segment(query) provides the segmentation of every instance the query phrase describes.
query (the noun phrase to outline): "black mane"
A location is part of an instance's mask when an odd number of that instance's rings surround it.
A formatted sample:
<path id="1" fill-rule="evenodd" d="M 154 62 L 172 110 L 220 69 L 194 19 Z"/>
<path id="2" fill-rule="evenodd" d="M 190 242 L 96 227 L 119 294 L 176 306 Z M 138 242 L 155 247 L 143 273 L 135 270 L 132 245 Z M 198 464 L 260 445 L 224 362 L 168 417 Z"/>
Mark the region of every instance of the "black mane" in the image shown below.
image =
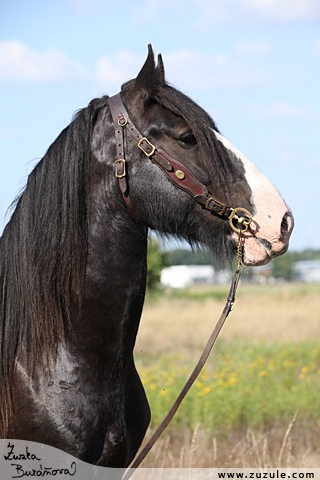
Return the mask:
<path id="1" fill-rule="evenodd" d="M 71 331 L 71 314 L 80 311 L 86 264 L 88 228 L 87 203 L 90 173 L 90 158 L 93 129 L 101 109 L 108 108 L 108 95 L 91 101 L 89 106 L 79 111 L 69 126 L 65 128 L 29 176 L 26 187 L 16 202 L 16 208 L 0 240 L 0 322 L 0 363 L 0 396 L 7 399 L 6 386 L 12 377 L 16 358 L 23 338 L 25 343 L 28 363 L 31 367 L 49 358 L 49 354 L 54 352 L 59 339 Z M 209 115 L 192 100 L 171 86 L 164 84 L 155 92 L 154 101 L 185 119 L 190 126 L 202 150 L 202 165 L 218 184 L 226 184 L 227 175 L 232 175 L 230 160 L 224 153 L 213 132 L 217 127 Z M 216 233 L 209 249 L 228 252 L 227 243 L 225 239 L 225 226 L 221 226 L 222 231 Z M 133 80 L 122 87 L 122 91 L 126 92 L 132 84 Z"/>
<path id="2" fill-rule="evenodd" d="M 0 320 L 0 343 L 1 347 L 0 396 L 4 398 L 6 386 L 13 372 L 14 363 L 22 338 L 26 338 L 28 360 L 31 366 L 39 355 L 50 352 L 54 348 L 57 338 L 63 336 L 70 326 L 70 308 L 80 308 L 81 293 L 85 271 L 87 247 L 87 202 L 90 168 L 90 151 L 93 128 L 100 111 L 106 106 L 108 97 L 92 100 L 88 107 L 79 111 L 69 126 L 65 128 L 29 176 L 26 187 L 17 200 L 15 210 L 0 240 Z"/>

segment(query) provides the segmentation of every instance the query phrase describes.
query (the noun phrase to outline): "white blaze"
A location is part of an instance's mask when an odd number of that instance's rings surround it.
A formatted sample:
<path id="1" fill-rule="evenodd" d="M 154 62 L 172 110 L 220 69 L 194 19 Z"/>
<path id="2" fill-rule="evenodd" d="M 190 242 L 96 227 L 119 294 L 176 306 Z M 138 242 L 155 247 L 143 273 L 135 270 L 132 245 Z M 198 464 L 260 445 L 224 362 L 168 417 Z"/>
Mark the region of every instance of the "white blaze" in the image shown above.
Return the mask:
<path id="1" fill-rule="evenodd" d="M 245 170 L 245 176 L 252 193 L 251 201 L 255 209 L 255 212 L 250 226 L 250 230 L 243 234 L 244 242 L 244 262 L 248 265 L 267 264 L 271 257 L 281 253 L 287 248 L 291 232 L 293 228 L 293 218 L 290 210 L 284 201 L 280 193 L 276 188 L 260 171 L 254 164 L 250 161 L 237 149 L 233 146 L 231 142 L 214 130 L 217 139 L 242 162 Z M 287 224 L 287 229 L 282 231 L 282 222 L 285 217 Z M 266 245 L 272 245 L 269 250 Z M 236 205 L 233 207 L 241 207 L 241 205 Z"/>
<path id="2" fill-rule="evenodd" d="M 253 197 L 254 197 L 256 190 L 261 186 L 269 189 L 272 191 L 282 199 L 282 197 L 280 193 L 277 189 L 253 163 L 244 155 L 227 139 L 220 134 L 218 132 L 214 131 L 216 138 L 242 162 L 244 166 L 245 170 L 245 175 L 248 183 L 252 191 Z"/>

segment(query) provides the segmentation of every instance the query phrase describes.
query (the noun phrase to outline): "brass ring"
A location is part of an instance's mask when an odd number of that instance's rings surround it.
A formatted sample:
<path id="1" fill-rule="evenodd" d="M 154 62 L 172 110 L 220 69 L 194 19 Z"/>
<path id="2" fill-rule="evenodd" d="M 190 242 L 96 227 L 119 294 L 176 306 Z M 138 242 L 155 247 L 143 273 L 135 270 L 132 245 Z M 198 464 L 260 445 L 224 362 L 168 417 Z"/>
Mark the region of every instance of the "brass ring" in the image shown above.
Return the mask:
<path id="1" fill-rule="evenodd" d="M 121 116 L 118 120 L 118 122 L 119 126 L 123 127 L 127 125 L 128 121 L 126 118 L 127 117 Z"/>
<path id="2" fill-rule="evenodd" d="M 236 207 L 238 208 L 233 209 L 229 217 L 229 223 L 232 229 L 237 233 L 242 233 L 246 232 L 251 222 L 252 218 L 252 216 L 250 212 L 244 208 L 240 207 Z M 233 219 L 237 220 L 241 220 L 240 219 L 236 213 L 237 212 L 238 212 L 240 211 L 246 214 L 249 218 L 249 220 L 243 220 L 241 224 L 244 228 L 243 229 L 237 228 L 233 225 L 232 221 Z"/>

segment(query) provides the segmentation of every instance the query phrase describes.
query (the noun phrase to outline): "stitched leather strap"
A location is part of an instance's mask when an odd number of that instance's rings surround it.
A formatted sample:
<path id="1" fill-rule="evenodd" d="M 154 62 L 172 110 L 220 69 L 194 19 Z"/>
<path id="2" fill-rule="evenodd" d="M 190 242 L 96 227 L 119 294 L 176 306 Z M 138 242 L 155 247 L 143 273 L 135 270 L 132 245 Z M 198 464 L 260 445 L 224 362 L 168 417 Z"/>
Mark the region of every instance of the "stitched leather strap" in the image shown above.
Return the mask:
<path id="1" fill-rule="evenodd" d="M 132 217 L 134 217 L 132 206 L 129 196 L 127 176 L 126 168 L 125 151 L 124 147 L 125 143 L 124 138 L 124 134 L 125 130 L 119 123 L 119 117 L 118 113 L 123 105 L 119 94 L 109 98 L 109 102 L 110 108 L 114 123 L 116 142 L 116 152 L 115 171 L 115 175 L 118 179 L 120 190 L 127 207 Z"/>
<path id="2" fill-rule="evenodd" d="M 173 183 L 193 197 L 200 204 L 207 209 L 212 211 L 217 214 L 222 215 L 228 218 L 230 215 L 233 209 L 219 202 L 212 197 L 205 186 L 199 182 L 193 174 L 187 167 L 177 160 L 172 158 L 163 148 L 157 146 L 155 153 L 150 159 L 153 163 L 157 164 L 171 181 Z M 171 166 L 170 170 L 163 166 L 163 159 L 167 160 Z M 179 178 L 179 175 L 180 175 L 184 178 Z M 179 173 L 182 172 L 183 176 Z"/>
<path id="3" fill-rule="evenodd" d="M 217 214 L 225 217 L 229 219 L 233 209 L 213 198 L 205 186 L 199 182 L 193 174 L 187 167 L 177 160 L 172 158 L 162 147 L 154 146 L 149 142 L 147 138 L 143 137 L 131 121 L 127 111 L 121 99 L 120 92 L 114 96 L 109 98 L 109 104 L 114 122 L 117 147 L 117 160 L 124 159 L 124 148 L 123 131 L 125 130 L 130 133 L 137 143 L 139 147 L 148 158 L 162 170 L 172 183 L 190 195 L 200 204 L 205 208 Z M 128 192 L 126 195 L 122 190 L 126 187 L 126 192 L 128 187 L 126 175 L 124 176 L 119 184 L 125 200 L 127 204 L 129 199 Z"/>

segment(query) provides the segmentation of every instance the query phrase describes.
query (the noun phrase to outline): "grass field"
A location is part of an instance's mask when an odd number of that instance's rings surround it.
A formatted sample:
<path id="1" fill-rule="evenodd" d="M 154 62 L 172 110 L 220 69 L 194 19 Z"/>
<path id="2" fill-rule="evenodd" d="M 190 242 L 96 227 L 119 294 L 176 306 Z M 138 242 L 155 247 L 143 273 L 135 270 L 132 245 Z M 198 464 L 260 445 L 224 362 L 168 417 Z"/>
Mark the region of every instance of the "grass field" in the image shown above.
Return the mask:
<path id="1" fill-rule="evenodd" d="M 227 466 L 271 466 L 320 467 L 320 345 L 320 285 L 287 284 L 270 286 L 248 285 L 239 285 L 236 309 L 231 313 L 203 372 L 182 404 L 168 431 L 144 462 L 144 466 L 222 467 Z M 149 434 L 158 425 L 169 409 L 191 371 L 223 308 L 228 288 L 216 287 L 195 287 L 184 291 L 166 291 L 157 299 L 147 299 L 135 349 L 136 363 L 147 393 L 152 412 L 152 421 Z"/>

